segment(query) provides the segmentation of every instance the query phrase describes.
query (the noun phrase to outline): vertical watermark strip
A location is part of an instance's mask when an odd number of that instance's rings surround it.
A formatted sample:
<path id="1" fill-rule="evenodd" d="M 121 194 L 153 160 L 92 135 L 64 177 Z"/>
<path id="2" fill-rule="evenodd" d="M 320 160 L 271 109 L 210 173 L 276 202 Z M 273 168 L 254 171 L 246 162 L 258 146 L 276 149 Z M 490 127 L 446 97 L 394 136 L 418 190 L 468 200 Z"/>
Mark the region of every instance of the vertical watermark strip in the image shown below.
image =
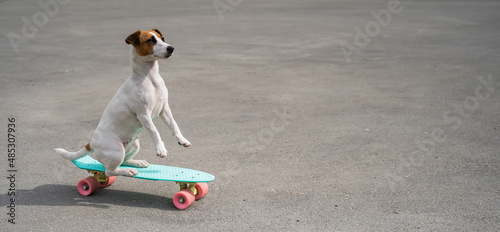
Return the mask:
<path id="1" fill-rule="evenodd" d="M 7 195 L 9 200 L 7 206 L 8 223 L 15 224 L 16 216 L 16 177 L 17 169 L 15 159 L 16 161 L 16 119 L 12 117 L 8 118 L 7 131 L 7 161 L 8 159 L 7 166 L 8 164 L 6 176 L 9 181 Z"/>

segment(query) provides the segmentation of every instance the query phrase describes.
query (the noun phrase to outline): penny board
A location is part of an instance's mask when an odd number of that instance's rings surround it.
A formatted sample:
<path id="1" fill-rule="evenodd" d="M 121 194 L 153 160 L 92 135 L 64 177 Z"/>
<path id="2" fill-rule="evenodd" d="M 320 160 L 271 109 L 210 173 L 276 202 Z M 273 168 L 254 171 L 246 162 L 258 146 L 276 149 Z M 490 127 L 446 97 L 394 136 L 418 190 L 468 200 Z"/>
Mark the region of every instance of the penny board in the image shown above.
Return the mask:
<path id="1" fill-rule="evenodd" d="M 127 166 L 120 166 L 119 169 L 132 168 L 136 169 L 140 173 L 136 175 L 135 174 L 134 178 L 151 180 L 156 181 L 165 181 L 184 182 L 188 183 L 211 182 L 216 178 L 212 175 L 201 171 L 184 168 L 154 164 L 150 164 L 147 168 L 142 168 Z M 80 158 L 72 161 L 77 167 L 81 169 L 103 172 L 107 171 L 102 163 L 87 155 Z"/>

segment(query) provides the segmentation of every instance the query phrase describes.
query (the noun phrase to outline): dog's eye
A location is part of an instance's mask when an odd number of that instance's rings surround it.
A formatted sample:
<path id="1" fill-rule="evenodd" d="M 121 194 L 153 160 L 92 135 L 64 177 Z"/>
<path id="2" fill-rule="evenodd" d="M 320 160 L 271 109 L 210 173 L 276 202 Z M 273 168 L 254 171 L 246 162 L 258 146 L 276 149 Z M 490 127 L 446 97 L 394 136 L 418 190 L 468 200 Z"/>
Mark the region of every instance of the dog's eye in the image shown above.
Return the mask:
<path id="1" fill-rule="evenodd" d="M 165 42 L 165 38 L 163 37 L 161 38 L 163 42 Z"/>
<path id="2" fill-rule="evenodd" d="M 153 37 L 150 38 L 150 39 L 145 42 L 157 43 L 155 42 L 157 42 L 155 38 Z"/>

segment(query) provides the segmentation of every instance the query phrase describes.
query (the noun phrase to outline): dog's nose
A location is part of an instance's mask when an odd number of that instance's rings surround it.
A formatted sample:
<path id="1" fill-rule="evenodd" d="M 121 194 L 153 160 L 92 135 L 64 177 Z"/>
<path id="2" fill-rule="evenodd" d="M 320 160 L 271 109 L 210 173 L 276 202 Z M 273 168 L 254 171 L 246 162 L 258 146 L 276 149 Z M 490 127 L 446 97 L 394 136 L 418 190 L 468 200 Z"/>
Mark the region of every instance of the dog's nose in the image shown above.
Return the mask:
<path id="1" fill-rule="evenodd" d="M 168 46 L 166 49 L 169 54 L 173 53 L 174 49 L 174 47 L 172 46 Z"/>

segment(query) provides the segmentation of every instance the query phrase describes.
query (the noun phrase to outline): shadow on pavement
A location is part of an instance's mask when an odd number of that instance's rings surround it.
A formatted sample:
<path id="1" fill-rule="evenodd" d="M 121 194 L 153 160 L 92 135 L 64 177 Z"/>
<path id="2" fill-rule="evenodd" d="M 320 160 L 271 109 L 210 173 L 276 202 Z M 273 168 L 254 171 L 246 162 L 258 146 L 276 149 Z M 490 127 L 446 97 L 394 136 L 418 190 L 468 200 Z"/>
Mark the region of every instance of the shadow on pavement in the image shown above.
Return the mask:
<path id="1" fill-rule="evenodd" d="M 99 189 L 98 191 L 87 197 L 81 196 L 77 191 L 76 186 L 68 185 L 60 185 L 51 184 L 47 185 L 42 185 L 37 187 L 32 190 L 24 190 L 20 189 L 15 192 L 15 205 L 35 205 L 58 206 L 77 206 L 99 208 L 104 209 L 109 208 L 113 205 L 147 208 L 155 208 L 165 210 L 177 210 L 173 204 L 171 198 L 144 193 L 135 192 L 131 191 L 113 190 L 111 186 L 105 189 Z M 0 199 L 3 204 L 9 204 L 11 196 L 5 195 L 0 195 Z"/>

